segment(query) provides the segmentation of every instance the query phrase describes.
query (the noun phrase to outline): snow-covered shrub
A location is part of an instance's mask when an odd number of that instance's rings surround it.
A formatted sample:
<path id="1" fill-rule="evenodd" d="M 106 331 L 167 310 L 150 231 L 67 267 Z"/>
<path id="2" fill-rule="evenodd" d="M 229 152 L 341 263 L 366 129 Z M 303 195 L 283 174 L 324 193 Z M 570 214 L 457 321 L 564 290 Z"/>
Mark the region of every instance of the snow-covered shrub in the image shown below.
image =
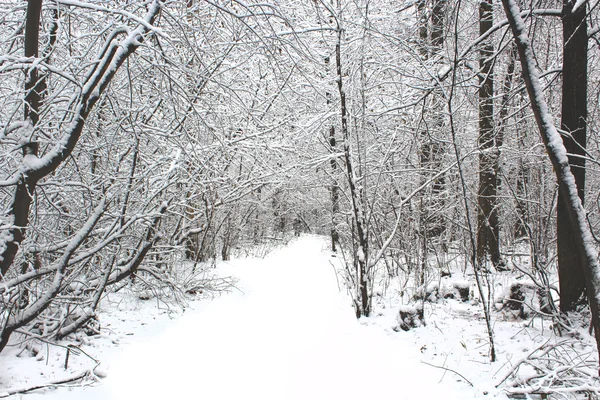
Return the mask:
<path id="1" fill-rule="evenodd" d="M 398 317 L 398 326 L 393 329 L 396 331 L 402 330 L 407 331 L 413 328 L 419 327 L 425 325 L 424 320 L 424 311 L 422 305 L 408 306 L 410 305 L 399 306 Z"/>
<path id="2" fill-rule="evenodd" d="M 443 285 L 439 291 L 441 297 L 445 299 L 454 299 L 466 302 L 470 300 L 470 283 L 467 281 L 453 281 Z"/>
<path id="3" fill-rule="evenodd" d="M 451 282 L 445 282 L 441 285 L 437 282 L 430 283 L 429 285 L 419 287 L 413 297 L 414 300 L 422 300 L 433 303 L 438 301 L 441 299 L 456 299 L 465 302 L 470 299 L 470 283 L 467 281 L 455 281 Z"/>
<path id="4" fill-rule="evenodd" d="M 496 302 L 496 306 L 498 310 L 502 310 L 508 317 L 525 319 L 529 317 L 533 314 L 549 314 L 549 306 L 547 296 L 543 296 L 540 288 L 531 281 L 519 280 L 515 280 L 508 285 Z"/>
<path id="5" fill-rule="evenodd" d="M 432 283 L 418 287 L 413 297 L 414 301 L 421 300 L 432 302 L 436 302 L 442 297 L 444 297 L 440 295 L 440 287 L 437 281 Z"/>

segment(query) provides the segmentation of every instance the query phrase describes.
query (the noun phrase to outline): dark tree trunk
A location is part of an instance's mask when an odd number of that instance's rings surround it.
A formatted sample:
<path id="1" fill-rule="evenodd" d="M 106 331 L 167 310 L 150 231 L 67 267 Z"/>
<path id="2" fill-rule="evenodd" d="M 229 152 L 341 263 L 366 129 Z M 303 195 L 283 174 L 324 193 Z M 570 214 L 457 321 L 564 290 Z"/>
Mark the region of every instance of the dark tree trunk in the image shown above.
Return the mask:
<path id="1" fill-rule="evenodd" d="M 575 1 L 564 0 L 563 7 L 563 64 L 562 115 L 561 127 L 567 134 L 563 136 L 563 141 L 569 156 L 569 163 L 577 185 L 580 199 L 584 203 L 585 179 L 585 163 L 584 159 L 586 143 L 587 97 L 587 37 L 586 6 L 581 6 L 577 11 L 571 12 Z M 575 233 L 572 228 L 563 194 L 559 191 L 557 207 L 557 248 L 560 294 L 560 307 L 563 312 L 572 311 L 579 305 L 585 303 L 585 292 L 586 284 L 583 269 L 583 262 L 577 250 L 575 239 Z"/>
<path id="2" fill-rule="evenodd" d="M 440 102 L 441 94 L 437 87 L 431 94 L 429 107 L 431 108 L 431 122 L 427 124 L 433 127 L 432 131 L 427 128 L 419 134 L 421 141 L 419 159 L 421 169 L 428 172 L 422 174 L 422 182 L 426 181 L 431 176 L 441 169 L 445 152 L 444 141 L 431 135 L 442 131 L 444 124 L 444 114 L 440 112 Z M 420 40 L 425 43 L 420 46 L 422 58 L 431 58 L 435 60 L 439 57 L 442 51 L 444 40 L 444 31 L 446 4 L 447 0 L 434 0 L 431 9 L 431 18 L 427 16 L 427 2 L 419 3 L 419 30 Z M 442 211 L 444 207 L 443 193 L 446 187 L 445 177 L 441 175 L 433 180 L 430 194 L 421 198 L 422 209 L 420 214 L 421 235 L 424 242 L 423 249 L 429 248 L 429 241 L 440 236 L 446 230 Z M 424 254 L 422 262 L 426 263 L 427 254 Z"/>
<path id="3" fill-rule="evenodd" d="M 8 230 L 13 239 L 7 242 L 4 252 L 0 256 L 0 271 L 3 276 L 7 273 L 13 262 L 20 244 L 24 240 L 25 232 L 29 218 L 29 211 L 32 199 L 32 194 L 35 189 L 37 181 L 35 177 L 22 174 L 17 183 L 13 200 L 7 214 L 14 217 L 14 228 Z M 39 29 L 42 4 L 42 0 L 29 0 L 27 6 L 27 17 L 25 31 L 25 46 L 24 53 L 25 57 L 38 57 L 39 49 Z M 39 75 L 37 67 L 28 69 L 28 75 L 25 82 L 25 88 L 24 121 L 31 124 L 32 129 L 36 125 L 39 119 L 39 112 L 41 96 L 40 92 Z M 38 144 L 34 142 L 29 142 L 22 147 L 23 155 L 37 157 Z"/>
<path id="4" fill-rule="evenodd" d="M 442 47 L 444 42 L 445 11 L 447 0 L 434 0 L 432 11 L 431 41 L 432 50 L 435 52 L 439 51 Z"/>
<path id="5" fill-rule="evenodd" d="M 39 38 L 40 20 L 42 5 L 42 0 L 28 0 L 27 9 L 27 16 L 25 32 L 25 44 L 24 53 L 25 57 L 38 57 L 39 51 Z M 37 66 L 29 69 L 25 84 L 25 92 L 26 90 L 24 117 L 25 120 L 30 119 L 32 125 L 35 126 L 39 119 L 39 112 L 41 97 L 41 90 L 40 85 L 39 72 Z"/>
<path id="6" fill-rule="evenodd" d="M 426 57 L 429 50 L 428 41 L 428 37 L 429 33 L 428 24 L 427 7 L 426 0 L 417 0 L 417 16 L 419 23 L 419 42 L 417 46 L 422 56 Z"/>
<path id="7" fill-rule="evenodd" d="M 477 234 L 477 257 L 479 266 L 484 264 L 488 256 L 495 267 L 499 267 L 501 261 L 499 246 L 499 223 L 497 197 L 498 188 L 499 148 L 500 143 L 496 143 L 496 135 L 494 123 L 494 95 L 493 60 L 494 48 L 489 37 L 484 43 L 480 53 L 479 63 L 480 67 L 479 106 L 479 134 L 478 138 L 479 154 L 479 176 Z M 491 0 L 486 0 L 479 3 L 479 19 L 480 35 L 484 34 L 493 27 L 493 8 Z"/>

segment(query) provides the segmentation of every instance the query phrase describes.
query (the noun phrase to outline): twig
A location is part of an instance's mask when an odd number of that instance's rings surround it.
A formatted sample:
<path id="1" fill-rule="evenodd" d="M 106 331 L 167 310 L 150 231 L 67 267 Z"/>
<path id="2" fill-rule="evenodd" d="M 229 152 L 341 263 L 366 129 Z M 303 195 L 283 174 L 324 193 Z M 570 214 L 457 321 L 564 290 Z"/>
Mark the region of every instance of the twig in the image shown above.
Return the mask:
<path id="1" fill-rule="evenodd" d="M 474 387 L 473 383 L 461 374 L 458 372 L 449 368 L 443 366 L 439 366 L 423 361 L 420 362 L 429 366 L 447 371 L 453 372 L 455 374 L 459 376 L 464 380 L 472 387 Z"/>

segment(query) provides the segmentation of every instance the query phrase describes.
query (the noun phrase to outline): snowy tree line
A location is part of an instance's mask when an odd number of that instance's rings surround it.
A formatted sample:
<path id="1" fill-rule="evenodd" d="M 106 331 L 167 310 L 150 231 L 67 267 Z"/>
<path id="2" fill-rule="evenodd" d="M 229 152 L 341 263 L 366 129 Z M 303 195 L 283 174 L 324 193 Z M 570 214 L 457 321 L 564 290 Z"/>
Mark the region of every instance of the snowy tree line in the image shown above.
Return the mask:
<path id="1" fill-rule="evenodd" d="M 457 258 L 474 273 L 488 324 L 491 358 L 494 352 L 487 278 L 489 271 L 512 269 L 530 275 L 547 301 L 545 316 L 568 328 L 564 313 L 579 310 L 588 300 L 594 327 L 599 328 L 596 233 L 598 226 L 597 127 L 598 113 L 598 17 L 595 3 L 567 1 L 514 2 L 426 0 L 401 3 L 381 0 L 260 2 L 222 1 L 117 1 L 31 0 L 27 2 L 3 1 L 1 12 L 0 99 L 1 199 L 0 234 L 0 351 L 15 332 L 25 337 L 56 340 L 88 327 L 103 294 L 130 286 L 146 288 L 163 297 L 176 297 L 207 285 L 201 272 L 217 259 L 227 260 L 235 249 L 302 232 L 326 234 L 347 268 L 343 277 L 352 295 L 357 318 L 373 311 L 374 285 L 378 279 L 412 279 L 421 287 Z M 525 251 L 530 258 L 525 267 L 510 255 Z"/>

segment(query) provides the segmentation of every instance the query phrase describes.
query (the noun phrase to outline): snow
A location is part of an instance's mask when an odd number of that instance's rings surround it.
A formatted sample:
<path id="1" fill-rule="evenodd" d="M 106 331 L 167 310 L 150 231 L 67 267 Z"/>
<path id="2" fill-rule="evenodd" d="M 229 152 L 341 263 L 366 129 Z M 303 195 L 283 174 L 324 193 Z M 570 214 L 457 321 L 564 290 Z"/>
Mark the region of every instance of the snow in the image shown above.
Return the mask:
<path id="1" fill-rule="evenodd" d="M 458 289 L 469 289 L 471 285 L 470 282 L 462 280 L 455 280 L 452 282 L 452 286 Z"/>
<path id="2" fill-rule="evenodd" d="M 408 305 L 401 305 L 397 307 L 397 308 L 399 312 L 408 313 L 416 313 L 417 311 L 417 307 Z"/>
<path id="3" fill-rule="evenodd" d="M 63 5 L 89 9 L 113 14 L 120 14 L 128 19 L 136 22 L 147 29 L 165 38 L 169 39 L 168 35 L 160 28 L 154 26 L 149 22 L 149 18 L 141 18 L 124 10 L 112 9 L 88 2 L 81 2 L 74 0 L 60 0 L 57 2 Z M 158 7 L 158 2 L 153 2 L 150 8 L 152 9 Z M 154 13 L 156 11 L 151 9 L 150 13 Z"/>
<path id="4" fill-rule="evenodd" d="M 587 3 L 587 0 L 576 0 L 576 1 L 571 11 L 573 13 L 574 13 L 582 6 Z"/>
<path id="5" fill-rule="evenodd" d="M 365 262 L 365 254 L 362 246 L 359 246 L 358 250 L 357 251 L 357 257 L 361 262 Z"/>
<path id="6" fill-rule="evenodd" d="M 136 335 L 134 343 L 106 350 L 97 376 L 106 375 L 97 386 L 58 389 L 44 393 L 24 395 L 23 399 L 164 399 L 169 398 L 248 399 L 334 399 L 395 398 L 400 395 L 405 398 L 424 398 L 465 399 L 464 395 L 453 387 L 438 383 L 440 374 L 420 362 L 420 350 L 412 344 L 396 340 L 397 333 L 383 331 L 379 326 L 359 324 L 345 294 L 339 291 L 329 255 L 322 251 L 325 242 L 315 236 L 296 241 L 288 247 L 274 252 L 265 259 L 235 260 L 220 266 L 221 273 L 238 276 L 238 290 L 209 301 L 198 302 L 182 316 L 172 321 L 163 317 L 144 333 Z M 6 381 L 6 369 L 0 368 L 0 383 Z M 34 358 L 28 358 L 30 364 L 41 364 Z M 132 315 L 131 324 L 139 323 L 138 318 Z M 23 382 L 10 382 L 17 386 L 28 386 Z M 51 359 L 63 357 L 51 352 Z"/>
<path id="7" fill-rule="evenodd" d="M 35 170 L 43 168 L 43 167 L 47 164 L 35 155 L 31 154 L 28 154 L 23 157 L 23 159 L 22 163 L 25 171 Z"/>
<path id="8" fill-rule="evenodd" d="M 14 237 L 11 231 L 14 225 L 14 217 L 10 216 L 4 218 L 0 223 L 0 261 L 4 260 L 2 255 L 6 251 L 8 243 L 12 241 Z"/>
<path id="9" fill-rule="evenodd" d="M 68 370 L 64 370 L 65 348 L 42 347 L 36 356 L 14 357 L 19 347 L 10 347 L 0 355 L 0 391 L 61 379 L 93 368 L 97 382 L 90 386 L 65 387 L 24 395 L 23 399 L 57 400 L 154 399 L 328 399 L 457 399 L 507 399 L 495 385 L 520 356 L 548 341 L 551 330 L 540 331 L 517 321 L 495 321 L 500 362 L 490 364 L 487 360 L 486 332 L 479 305 L 447 300 L 425 304 L 425 325 L 406 332 L 394 332 L 399 310 L 414 308 L 400 305 L 398 296 L 374 299 L 377 305 L 374 317 L 357 320 L 345 290 L 339 290 L 334 268 L 341 268 L 339 257 L 330 257 L 325 239 L 307 235 L 261 259 L 237 259 L 219 264 L 217 271 L 221 276 L 236 276 L 236 289 L 214 298 L 194 301 L 181 316 L 150 301 L 144 302 L 120 292 L 108 296 L 99 313 L 102 335 L 88 337 L 83 348 L 87 354 L 71 355 Z"/>

